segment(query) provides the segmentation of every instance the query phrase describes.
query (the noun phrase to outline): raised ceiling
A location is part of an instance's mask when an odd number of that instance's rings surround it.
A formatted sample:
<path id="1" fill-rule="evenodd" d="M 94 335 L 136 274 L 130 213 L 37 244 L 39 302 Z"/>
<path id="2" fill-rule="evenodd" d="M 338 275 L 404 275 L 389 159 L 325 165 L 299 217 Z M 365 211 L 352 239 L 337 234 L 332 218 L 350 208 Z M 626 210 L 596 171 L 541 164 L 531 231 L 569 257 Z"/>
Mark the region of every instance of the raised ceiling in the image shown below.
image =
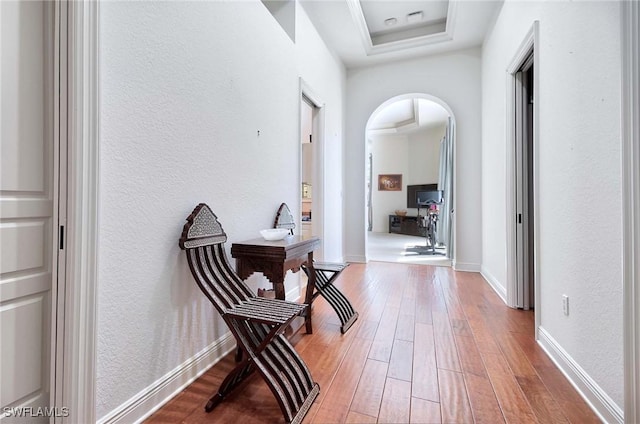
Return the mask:
<path id="1" fill-rule="evenodd" d="M 403 134 L 413 132 L 430 127 L 446 125 L 449 114 L 442 106 L 430 100 L 415 98 L 409 98 L 394 102 L 379 111 L 372 117 L 367 126 L 368 135 L 393 134 Z"/>
<path id="2" fill-rule="evenodd" d="M 314 0 L 300 0 L 311 21 L 327 44 L 340 58 L 347 68 L 366 66 L 381 63 L 480 46 L 493 18 L 502 4 L 502 0 L 468 0 L 464 1 L 452 0 L 332 0 L 328 1 Z"/>
<path id="3" fill-rule="evenodd" d="M 397 1 L 392 3 L 388 2 L 353 2 L 360 5 L 368 29 L 369 35 L 375 45 L 383 44 L 392 40 L 401 40 L 409 38 L 413 38 L 417 35 L 428 35 L 440 32 L 444 32 L 447 18 L 449 1 L 426 1 Z"/>

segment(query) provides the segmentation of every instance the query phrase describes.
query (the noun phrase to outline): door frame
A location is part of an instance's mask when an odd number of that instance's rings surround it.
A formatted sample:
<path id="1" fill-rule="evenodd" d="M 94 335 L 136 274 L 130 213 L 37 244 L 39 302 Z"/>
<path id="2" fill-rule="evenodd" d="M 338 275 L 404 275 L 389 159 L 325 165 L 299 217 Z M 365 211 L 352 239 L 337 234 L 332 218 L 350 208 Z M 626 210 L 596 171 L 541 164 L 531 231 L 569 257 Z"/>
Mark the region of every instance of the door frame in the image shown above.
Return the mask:
<path id="1" fill-rule="evenodd" d="M 51 43 L 50 62 L 47 66 L 52 76 L 52 111 L 50 115 L 52 120 L 53 152 L 52 162 L 53 166 L 53 194 L 52 247 L 52 282 L 51 317 L 50 392 L 50 402 L 57 407 L 65 406 L 62 394 L 64 385 L 64 367 L 62 363 L 64 357 L 65 305 L 66 273 L 66 248 L 64 244 L 64 230 L 67 226 L 66 219 L 67 198 L 68 140 L 68 120 L 67 116 L 68 106 L 68 54 L 69 16 L 68 3 L 55 1 L 48 4 L 50 14 L 45 25 L 50 25 Z M 62 422 L 61 417 L 53 417 L 53 422 Z"/>
<path id="2" fill-rule="evenodd" d="M 312 145 L 314 162 L 315 163 L 314 184 L 312 187 L 312 234 L 319 237 L 321 241 L 325 240 L 324 209 L 324 203 L 325 170 L 324 166 L 325 158 L 325 104 L 321 97 L 314 92 L 310 86 L 304 79 L 300 78 L 299 95 L 299 112 L 298 110 L 299 129 L 298 134 L 301 134 L 301 102 L 305 101 L 303 97 L 310 101 L 312 108 L 316 109 L 312 118 L 312 133 L 314 137 Z M 298 170 L 299 174 L 298 191 L 298 205 L 302 205 L 302 145 L 299 140 Z M 323 259 L 325 251 L 324 243 L 321 244 L 314 254 L 317 259 Z M 301 223 L 299 224 L 300 231 L 302 231 Z"/>
<path id="3" fill-rule="evenodd" d="M 506 222 L 507 272 L 506 295 L 507 305 L 513 308 L 517 306 L 517 289 L 516 266 L 517 257 L 516 246 L 516 209 L 515 196 L 516 188 L 514 178 L 516 165 L 515 160 L 516 126 L 514 119 L 516 95 L 515 74 L 519 71 L 533 50 L 533 61 L 534 65 L 533 80 L 534 87 L 533 94 L 534 100 L 533 109 L 533 179 L 532 183 L 533 197 L 533 223 L 534 286 L 535 334 L 537 340 L 540 321 L 540 292 L 539 277 L 540 273 L 539 254 L 539 100 L 539 72 L 538 68 L 539 60 L 539 21 L 535 21 L 526 35 L 506 71 L 507 114 L 506 163 Z"/>
<path id="4" fill-rule="evenodd" d="M 52 381 L 52 389 L 58 387 L 54 400 L 57 406 L 68 408 L 69 416 L 55 418 L 55 423 L 95 422 L 96 326 L 98 257 L 99 167 L 99 39 L 99 1 L 81 0 L 67 2 L 56 0 L 56 4 L 68 9 L 67 19 L 56 23 L 67 35 L 67 55 L 61 59 L 66 61 L 67 67 L 66 90 L 60 94 L 67 99 L 67 107 L 60 108 L 60 122 L 66 125 L 67 188 L 66 199 L 61 198 L 60 202 L 66 201 L 67 209 L 65 245 L 66 255 L 64 266 L 66 270 L 63 280 L 57 283 L 63 286 L 57 304 L 64 309 L 55 315 L 53 325 L 60 330 L 56 339 L 63 344 L 56 349 L 56 366 L 60 371 L 57 375 L 58 382 Z M 65 194 L 56 192 L 54 196 Z"/>
<path id="5" fill-rule="evenodd" d="M 535 72 L 533 50 L 530 51 L 514 75 L 514 134 L 515 166 L 514 181 L 515 217 L 515 243 L 516 259 L 515 264 L 516 277 L 515 307 L 529 310 L 532 304 L 534 281 L 530 278 L 534 270 L 531 261 L 533 254 L 531 245 L 534 241 L 531 226 L 533 219 L 532 213 L 533 204 L 530 200 L 532 196 L 532 157 L 531 153 L 533 142 L 532 136 L 529 132 L 532 127 L 532 123 L 529 114 L 529 99 L 533 94 L 528 91 L 529 76 Z"/>
<path id="6" fill-rule="evenodd" d="M 624 361 L 625 376 L 624 387 L 624 422 L 640 422 L 640 247 L 640 75 L 640 65 L 637 53 L 640 48 L 640 7 L 637 2 L 622 2 L 621 8 L 622 48 L 622 173 L 623 263 L 623 283 L 624 303 L 623 307 Z"/>

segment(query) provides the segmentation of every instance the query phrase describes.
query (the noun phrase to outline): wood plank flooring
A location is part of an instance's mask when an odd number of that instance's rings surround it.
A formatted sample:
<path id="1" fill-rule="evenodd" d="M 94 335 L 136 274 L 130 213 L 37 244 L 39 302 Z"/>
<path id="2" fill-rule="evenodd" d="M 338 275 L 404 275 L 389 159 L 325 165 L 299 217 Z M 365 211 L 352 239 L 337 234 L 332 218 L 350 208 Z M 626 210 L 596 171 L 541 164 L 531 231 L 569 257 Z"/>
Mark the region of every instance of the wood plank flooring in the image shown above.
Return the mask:
<path id="1" fill-rule="evenodd" d="M 514 310 L 506 307 L 479 274 L 456 272 L 446 267 L 372 262 L 368 264 L 353 264 L 344 271 L 336 283 L 349 298 L 360 315 L 355 325 L 344 335 L 340 334 L 338 318 L 321 297 L 314 304 L 314 334 L 306 335 L 303 328 L 291 338 L 322 390 L 305 419 L 308 423 L 600 423 L 597 417 L 534 340 L 534 312 Z M 146 423 L 283 423 L 278 404 L 257 373 L 209 414 L 204 412 L 204 405 L 233 366 L 233 355 L 229 354 L 186 389 L 151 416 Z"/>

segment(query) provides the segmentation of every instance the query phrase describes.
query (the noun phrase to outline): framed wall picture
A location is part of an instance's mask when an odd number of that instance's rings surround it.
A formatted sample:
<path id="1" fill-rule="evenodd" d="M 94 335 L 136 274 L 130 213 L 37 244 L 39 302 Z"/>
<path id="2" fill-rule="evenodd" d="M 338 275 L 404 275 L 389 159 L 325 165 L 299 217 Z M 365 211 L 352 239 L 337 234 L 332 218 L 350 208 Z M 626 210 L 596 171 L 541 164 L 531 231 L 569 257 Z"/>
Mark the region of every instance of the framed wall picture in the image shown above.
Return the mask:
<path id="1" fill-rule="evenodd" d="M 378 174 L 378 191 L 402 191 L 402 174 Z"/>

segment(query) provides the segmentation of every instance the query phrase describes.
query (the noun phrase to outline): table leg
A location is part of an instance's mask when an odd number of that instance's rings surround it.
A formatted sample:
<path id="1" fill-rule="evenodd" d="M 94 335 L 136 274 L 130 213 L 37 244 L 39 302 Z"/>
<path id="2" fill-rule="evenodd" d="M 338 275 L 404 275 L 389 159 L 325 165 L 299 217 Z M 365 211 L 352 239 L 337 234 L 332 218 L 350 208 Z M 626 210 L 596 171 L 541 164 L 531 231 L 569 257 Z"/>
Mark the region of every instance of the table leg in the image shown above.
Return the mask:
<path id="1" fill-rule="evenodd" d="M 313 252 L 309 252 L 307 261 L 306 266 L 308 270 L 308 280 L 306 290 L 305 302 L 308 306 L 308 310 L 305 319 L 306 330 L 307 334 L 312 334 L 312 306 L 313 296 L 315 289 L 315 281 L 316 277 L 314 268 L 313 267 Z"/>
<path id="2" fill-rule="evenodd" d="M 285 273 L 280 268 L 279 272 L 274 272 L 275 275 L 269 276 L 269 280 L 272 282 L 275 293 L 275 299 L 286 300 L 285 286 L 284 281 L 285 277 Z"/>

